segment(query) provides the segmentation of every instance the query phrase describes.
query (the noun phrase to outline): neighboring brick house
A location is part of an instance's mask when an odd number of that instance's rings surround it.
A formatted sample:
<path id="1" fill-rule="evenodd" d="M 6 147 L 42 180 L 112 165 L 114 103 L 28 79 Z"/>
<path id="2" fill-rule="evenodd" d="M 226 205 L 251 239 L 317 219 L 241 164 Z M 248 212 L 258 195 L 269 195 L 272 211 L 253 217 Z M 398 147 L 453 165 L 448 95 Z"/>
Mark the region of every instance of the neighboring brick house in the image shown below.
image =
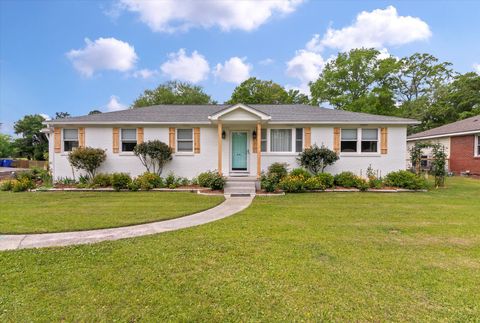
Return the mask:
<path id="1" fill-rule="evenodd" d="M 449 170 L 455 174 L 468 173 L 475 175 L 480 175 L 480 115 L 449 124 L 411 135 L 407 139 L 407 146 L 409 150 L 416 142 L 424 142 L 439 143 L 445 146 L 449 162 Z M 430 151 L 426 151 L 427 158 L 429 157 Z"/>

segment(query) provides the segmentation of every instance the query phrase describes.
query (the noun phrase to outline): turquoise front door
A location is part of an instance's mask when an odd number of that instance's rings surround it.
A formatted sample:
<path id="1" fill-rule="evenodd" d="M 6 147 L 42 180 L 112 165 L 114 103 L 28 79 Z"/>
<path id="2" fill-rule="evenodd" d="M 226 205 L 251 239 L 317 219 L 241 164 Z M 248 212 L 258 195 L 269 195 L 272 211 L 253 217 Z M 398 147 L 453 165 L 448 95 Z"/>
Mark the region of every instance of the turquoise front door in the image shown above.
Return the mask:
<path id="1" fill-rule="evenodd" d="M 232 132 L 232 171 L 247 171 L 247 132 Z"/>

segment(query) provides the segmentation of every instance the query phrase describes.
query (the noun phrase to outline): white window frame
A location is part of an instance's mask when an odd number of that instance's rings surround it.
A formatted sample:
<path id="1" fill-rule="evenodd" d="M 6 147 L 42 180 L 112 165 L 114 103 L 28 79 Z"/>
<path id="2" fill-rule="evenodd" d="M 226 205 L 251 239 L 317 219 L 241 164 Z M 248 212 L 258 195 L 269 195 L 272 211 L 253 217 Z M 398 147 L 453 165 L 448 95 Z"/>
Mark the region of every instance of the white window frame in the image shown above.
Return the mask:
<path id="1" fill-rule="evenodd" d="M 261 153 L 267 155 L 297 155 L 300 153 L 296 153 L 295 150 L 296 128 L 298 127 L 275 127 L 271 128 L 266 128 L 267 137 L 266 144 L 266 151 L 262 151 Z M 289 151 L 279 152 L 275 151 L 271 151 L 271 130 L 285 130 L 283 129 L 291 130 L 291 150 Z"/>
<path id="2" fill-rule="evenodd" d="M 78 128 L 63 128 L 62 131 L 62 152 L 68 153 L 74 150 L 74 149 L 79 147 L 79 133 Z M 77 132 L 77 140 L 69 140 L 65 140 L 65 130 L 76 130 Z M 66 141 L 69 142 L 77 142 L 77 147 L 73 147 L 72 150 L 65 150 L 65 143 Z"/>
<path id="3" fill-rule="evenodd" d="M 373 155 L 379 155 L 380 153 L 380 128 L 374 127 L 359 127 L 355 128 L 351 127 L 343 127 L 345 128 L 341 128 L 340 137 L 340 155 L 349 156 L 368 155 L 372 156 Z M 341 141 L 342 143 L 341 133 L 344 129 L 356 129 L 357 131 L 357 136 L 356 145 L 357 151 L 355 152 L 341 152 Z M 377 151 L 373 152 L 363 152 L 361 151 L 362 141 L 362 129 L 373 129 L 377 130 Z"/>
<path id="4" fill-rule="evenodd" d="M 194 152 L 194 133 L 193 128 L 177 128 L 176 131 L 176 153 L 181 154 L 193 154 Z M 179 139 L 178 136 L 178 131 L 181 130 L 191 130 L 191 134 L 192 134 L 191 140 L 183 139 Z M 178 143 L 181 142 L 189 142 L 191 141 L 192 143 L 192 149 L 187 151 L 185 150 L 180 151 Z"/>
<path id="5" fill-rule="evenodd" d="M 126 153 L 133 153 L 133 151 L 123 150 L 123 144 L 124 140 L 121 138 L 123 137 L 122 134 L 124 130 L 134 130 L 135 132 L 135 144 L 137 144 L 138 140 L 137 136 L 138 136 L 136 128 L 121 128 L 120 131 L 120 151 Z M 133 142 L 133 140 L 125 140 L 126 143 L 127 142 Z"/>
<path id="6" fill-rule="evenodd" d="M 475 134 L 475 140 L 474 153 L 474 157 L 480 157 L 480 134 Z"/>

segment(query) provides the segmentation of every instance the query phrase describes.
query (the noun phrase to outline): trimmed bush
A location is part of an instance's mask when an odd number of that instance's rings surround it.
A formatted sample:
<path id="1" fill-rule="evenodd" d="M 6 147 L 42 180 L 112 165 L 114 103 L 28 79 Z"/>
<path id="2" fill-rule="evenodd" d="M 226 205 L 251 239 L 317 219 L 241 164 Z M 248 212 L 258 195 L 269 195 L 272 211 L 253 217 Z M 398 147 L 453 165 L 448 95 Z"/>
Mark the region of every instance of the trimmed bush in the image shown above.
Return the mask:
<path id="1" fill-rule="evenodd" d="M 197 178 L 198 184 L 203 187 L 207 187 L 212 189 L 213 190 L 219 190 L 223 189 L 226 181 L 225 177 L 222 176 L 217 173 L 219 172 L 213 171 L 207 171 L 209 172 L 200 173 Z"/>
<path id="2" fill-rule="evenodd" d="M 427 180 L 423 177 L 410 172 L 405 170 L 401 170 L 389 173 L 385 177 L 384 182 L 386 186 L 390 186 L 414 190 L 424 189 L 428 188 L 428 184 Z"/>
<path id="3" fill-rule="evenodd" d="M 285 163 L 281 163 L 277 162 L 272 164 L 268 167 L 267 175 L 278 182 L 286 176 L 288 175 L 287 164 Z"/>
<path id="4" fill-rule="evenodd" d="M 150 190 L 154 188 L 159 188 L 164 187 L 164 184 L 162 178 L 158 175 L 154 173 L 146 172 L 136 178 L 135 181 L 139 188 L 146 191 Z"/>
<path id="5" fill-rule="evenodd" d="M 310 178 L 312 176 L 306 169 L 302 168 L 296 168 L 292 170 L 289 175 L 292 176 L 300 176 L 305 178 L 306 179 Z"/>
<path id="6" fill-rule="evenodd" d="M 369 185 L 370 188 L 379 189 L 381 189 L 383 187 L 383 183 L 382 179 L 377 178 L 373 178 L 368 181 Z"/>
<path id="7" fill-rule="evenodd" d="M 299 154 L 298 160 L 301 166 L 309 170 L 311 173 L 316 174 L 323 173 L 325 168 L 330 165 L 334 164 L 340 157 L 333 151 L 324 146 L 319 147 L 315 145 L 311 146 L 313 147 L 307 148 Z"/>
<path id="8" fill-rule="evenodd" d="M 262 174 L 261 178 L 260 179 L 260 184 L 261 188 L 265 190 L 267 192 L 274 192 L 276 189 L 279 183 L 276 176 L 269 174 Z"/>
<path id="9" fill-rule="evenodd" d="M 165 179 L 165 186 L 171 189 L 177 188 L 177 187 L 181 185 L 181 183 L 180 185 L 182 179 L 180 177 L 176 177 L 173 172 L 172 173 L 171 171 Z"/>
<path id="10" fill-rule="evenodd" d="M 98 173 L 100 174 L 96 174 L 94 178 L 91 181 L 91 185 L 95 187 L 108 187 L 112 186 L 112 175 L 104 173 Z M 83 182 L 79 180 L 80 184 L 81 183 Z"/>
<path id="11" fill-rule="evenodd" d="M 96 174 L 96 171 L 105 160 L 106 156 L 105 150 L 99 148 L 85 147 L 78 147 L 69 153 L 68 159 L 72 167 L 79 170 L 84 170 L 88 175 L 90 179 L 94 178 Z"/>
<path id="12" fill-rule="evenodd" d="M 122 189 L 128 189 L 129 185 L 132 181 L 132 180 L 129 174 L 125 173 L 113 173 L 111 176 L 111 183 L 113 188 L 117 191 L 121 190 Z"/>
<path id="13" fill-rule="evenodd" d="M 369 183 L 365 179 L 358 177 L 357 177 L 355 181 L 355 187 L 361 191 L 367 191 L 369 187 Z"/>
<path id="14" fill-rule="evenodd" d="M 334 184 L 337 186 L 348 188 L 356 187 L 357 180 L 358 176 L 351 172 L 346 171 L 335 175 L 334 178 Z"/>
<path id="15" fill-rule="evenodd" d="M 139 184 L 137 180 L 133 180 L 133 181 L 129 183 L 128 188 L 131 191 L 138 191 L 140 188 Z"/>
<path id="16" fill-rule="evenodd" d="M 314 177 L 318 178 L 325 187 L 326 188 L 332 188 L 334 185 L 334 177 L 332 174 L 326 173 L 321 173 L 317 175 Z"/>
<path id="17" fill-rule="evenodd" d="M 291 175 L 291 174 L 281 180 L 279 184 L 279 187 L 286 192 L 292 193 L 296 193 L 305 191 L 305 184 L 306 178 L 303 176 Z"/>
<path id="18" fill-rule="evenodd" d="M 312 177 L 311 177 L 306 180 L 304 185 L 306 190 L 325 190 L 326 188 L 326 186 L 320 178 L 316 176 Z"/>

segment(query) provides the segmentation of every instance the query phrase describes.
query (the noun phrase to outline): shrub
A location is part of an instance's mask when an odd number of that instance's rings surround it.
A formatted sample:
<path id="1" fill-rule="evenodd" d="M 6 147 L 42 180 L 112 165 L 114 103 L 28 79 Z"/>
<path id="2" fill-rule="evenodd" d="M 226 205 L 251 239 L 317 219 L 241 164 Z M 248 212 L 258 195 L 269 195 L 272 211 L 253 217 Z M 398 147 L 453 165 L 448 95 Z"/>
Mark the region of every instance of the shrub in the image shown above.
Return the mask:
<path id="1" fill-rule="evenodd" d="M 79 147 L 69 153 L 68 158 L 70 163 L 75 169 L 82 170 L 86 171 L 90 179 L 94 179 L 97 170 L 106 158 L 105 150 L 98 148 L 84 147 Z"/>
<path id="2" fill-rule="evenodd" d="M 325 187 L 326 188 L 332 188 L 334 185 L 334 176 L 328 173 L 321 173 L 315 176 L 317 177 Z"/>
<path id="3" fill-rule="evenodd" d="M 112 186 L 112 175 L 103 173 L 98 173 L 100 174 L 96 174 L 94 178 L 91 180 L 90 184 L 95 187 L 108 187 Z M 82 185 L 84 180 L 85 179 L 80 180 L 79 178 L 79 181 Z"/>
<path id="4" fill-rule="evenodd" d="M 14 181 L 10 180 L 7 180 L 0 183 L 0 191 L 11 191 L 13 188 Z"/>
<path id="5" fill-rule="evenodd" d="M 113 188 L 117 191 L 121 190 L 122 189 L 128 189 L 129 185 L 132 181 L 132 180 L 129 174 L 125 173 L 113 173 L 111 176 L 111 183 Z"/>
<path id="6" fill-rule="evenodd" d="M 267 192 L 274 192 L 276 189 L 278 185 L 277 177 L 273 175 L 269 174 L 262 174 L 261 178 L 260 179 L 260 184 L 261 188 L 265 190 Z"/>
<path id="7" fill-rule="evenodd" d="M 210 172 L 206 172 L 200 173 L 197 177 L 198 185 L 202 187 L 210 187 L 210 184 L 213 179 L 214 175 L 213 172 L 209 171 Z"/>
<path id="8" fill-rule="evenodd" d="M 148 141 L 136 145 L 134 149 L 134 153 L 140 160 L 145 167 L 148 172 L 152 172 L 158 175 L 161 175 L 163 168 L 167 162 L 172 159 L 172 149 L 168 145 L 164 143 L 159 140 L 154 140 Z"/>
<path id="9" fill-rule="evenodd" d="M 288 175 L 287 164 L 285 163 L 281 163 L 277 162 L 272 164 L 268 167 L 268 170 L 267 175 L 277 182 L 277 183 L 286 176 Z"/>
<path id="10" fill-rule="evenodd" d="M 316 176 L 312 177 L 311 177 L 306 180 L 304 185 L 306 190 L 325 190 L 326 188 L 326 186 L 320 178 Z"/>
<path id="11" fill-rule="evenodd" d="M 14 192 L 20 192 L 27 191 L 27 190 L 35 188 L 35 184 L 34 183 L 31 179 L 25 178 L 22 179 L 13 181 L 12 189 L 10 189 Z"/>
<path id="12" fill-rule="evenodd" d="M 176 177 L 173 172 L 170 172 L 168 176 L 165 179 L 165 186 L 172 189 L 176 188 L 181 185 L 181 180 L 183 180 L 179 177 Z"/>
<path id="13" fill-rule="evenodd" d="M 154 188 L 159 188 L 164 187 L 164 184 L 162 179 L 158 174 L 147 172 L 146 172 L 136 178 L 135 181 L 138 186 L 143 190 L 150 190 Z"/>
<path id="14" fill-rule="evenodd" d="M 199 185 L 203 187 L 208 187 L 212 189 L 213 190 L 219 190 L 223 189 L 226 181 L 225 177 L 222 176 L 215 171 L 210 171 L 199 174 L 197 178 L 198 182 Z"/>
<path id="15" fill-rule="evenodd" d="M 345 171 L 334 176 L 334 184 L 338 186 L 341 186 L 347 188 L 356 187 L 356 184 L 357 176 L 351 172 Z"/>
<path id="16" fill-rule="evenodd" d="M 325 168 L 329 165 L 331 165 L 336 162 L 339 158 L 337 154 L 333 151 L 322 145 L 321 148 L 315 145 L 310 148 L 306 148 L 304 151 L 299 154 L 298 160 L 301 166 L 304 167 L 314 174 L 323 173 Z"/>
<path id="17" fill-rule="evenodd" d="M 368 183 L 369 183 L 369 187 L 372 188 L 377 189 L 381 189 L 383 187 L 383 183 L 382 179 L 377 178 L 374 178 L 370 179 Z"/>
<path id="18" fill-rule="evenodd" d="M 310 178 L 312 176 L 306 169 L 302 168 L 296 168 L 292 170 L 289 175 L 292 176 L 297 176 L 304 177 L 306 179 Z"/>
<path id="19" fill-rule="evenodd" d="M 179 176 L 178 181 L 181 187 L 182 186 L 187 186 L 191 184 L 189 183 L 191 183 L 189 179 L 185 177 L 180 177 Z"/>
<path id="20" fill-rule="evenodd" d="M 426 189 L 428 186 L 427 180 L 423 177 L 410 172 L 405 170 L 400 170 L 398 171 L 389 173 L 385 177 L 384 181 L 385 185 L 389 186 L 402 188 L 416 190 L 422 189 Z"/>
<path id="21" fill-rule="evenodd" d="M 355 180 L 355 185 L 353 186 L 361 191 L 367 191 L 369 187 L 369 183 L 364 179 L 357 176 Z"/>
<path id="22" fill-rule="evenodd" d="M 131 191 L 138 191 L 140 188 L 139 184 L 137 180 L 135 180 L 131 181 L 128 185 L 128 189 Z"/>
<path id="23" fill-rule="evenodd" d="M 293 175 L 291 174 L 281 180 L 279 184 L 279 187 L 283 190 L 287 192 L 294 193 L 302 192 L 305 191 L 305 183 L 306 179 L 304 176 L 298 175 Z"/>

